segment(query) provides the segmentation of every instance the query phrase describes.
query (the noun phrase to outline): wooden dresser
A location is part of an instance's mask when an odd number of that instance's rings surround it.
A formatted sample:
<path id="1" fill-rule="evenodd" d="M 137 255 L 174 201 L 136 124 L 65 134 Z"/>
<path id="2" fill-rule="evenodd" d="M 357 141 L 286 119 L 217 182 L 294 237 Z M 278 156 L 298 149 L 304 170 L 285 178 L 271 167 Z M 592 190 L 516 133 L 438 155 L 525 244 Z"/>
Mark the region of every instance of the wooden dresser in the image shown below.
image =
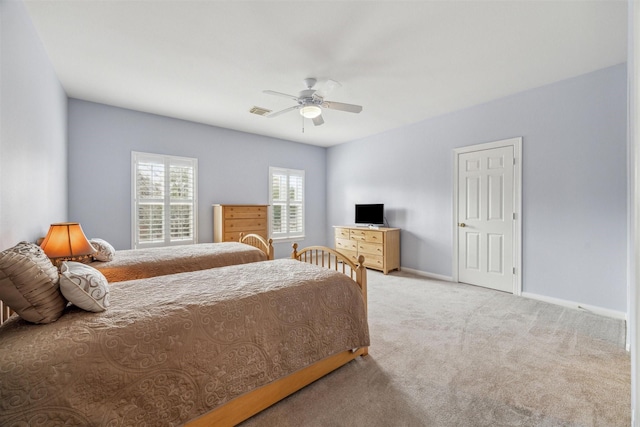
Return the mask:
<path id="1" fill-rule="evenodd" d="M 364 265 L 369 268 L 380 270 L 385 274 L 395 269 L 400 269 L 400 252 L 399 248 L 400 238 L 400 229 L 396 228 L 383 228 L 373 229 L 362 227 L 335 226 L 335 247 L 337 251 L 349 257 L 352 261 L 356 262 L 359 255 L 363 255 L 365 259 Z"/>
<path id="2" fill-rule="evenodd" d="M 239 237 L 241 233 L 248 234 L 253 232 L 268 240 L 268 205 L 237 205 L 215 204 L 213 207 L 213 241 L 218 242 L 239 241 Z"/>

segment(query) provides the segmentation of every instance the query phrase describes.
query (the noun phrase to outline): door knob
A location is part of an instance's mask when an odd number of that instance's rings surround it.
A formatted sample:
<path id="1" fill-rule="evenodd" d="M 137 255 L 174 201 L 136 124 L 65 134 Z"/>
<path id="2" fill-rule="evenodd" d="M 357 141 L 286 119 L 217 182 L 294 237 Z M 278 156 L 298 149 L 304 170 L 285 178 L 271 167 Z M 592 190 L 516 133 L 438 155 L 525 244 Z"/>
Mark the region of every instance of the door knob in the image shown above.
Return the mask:
<path id="1" fill-rule="evenodd" d="M 459 225 L 458 223 L 459 227 L 466 227 L 466 224 L 464 223 L 459 223 Z"/>

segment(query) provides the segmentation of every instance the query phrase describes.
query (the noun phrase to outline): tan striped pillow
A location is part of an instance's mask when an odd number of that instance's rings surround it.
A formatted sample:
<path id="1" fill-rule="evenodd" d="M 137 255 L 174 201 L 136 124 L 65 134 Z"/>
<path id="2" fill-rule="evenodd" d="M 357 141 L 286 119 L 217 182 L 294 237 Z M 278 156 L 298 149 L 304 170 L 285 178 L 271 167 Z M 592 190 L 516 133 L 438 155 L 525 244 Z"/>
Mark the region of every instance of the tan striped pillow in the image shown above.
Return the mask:
<path id="1" fill-rule="evenodd" d="M 61 315 L 67 304 L 59 289 L 59 277 L 57 269 L 38 245 L 27 242 L 20 242 L 15 246 L 0 253 L 0 299 L 25 320 L 35 323 L 49 323 L 58 319 Z"/>

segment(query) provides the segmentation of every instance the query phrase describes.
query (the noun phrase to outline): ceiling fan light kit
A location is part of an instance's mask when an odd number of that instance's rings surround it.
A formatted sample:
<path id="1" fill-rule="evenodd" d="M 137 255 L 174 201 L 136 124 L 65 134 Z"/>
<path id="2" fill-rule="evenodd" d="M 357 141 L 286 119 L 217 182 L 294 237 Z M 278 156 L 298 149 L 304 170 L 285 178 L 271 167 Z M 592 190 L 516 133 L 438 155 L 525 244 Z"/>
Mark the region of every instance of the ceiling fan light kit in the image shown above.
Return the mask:
<path id="1" fill-rule="evenodd" d="M 268 90 L 262 91 L 265 93 L 278 96 L 285 97 L 297 102 L 297 105 L 266 115 L 267 117 L 272 118 L 293 110 L 300 110 L 300 114 L 305 118 L 312 119 L 315 126 L 323 125 L 324 121 L 322 114 L 322 109 L 332 109 L 354 113 L 358 113 L 362 111 L 362 106 L 331 101 L 325 101 L 324 97 L 334 88 L 341 86 L 338 82 L 331 80 L 327 80 L 322 89 L 318 90 L 313 89 L 317 81 L 315 78 L 308 78 L 303 80 L 307 89 L 300 91 L 298 96 L 291 95 L 279 92 Z"/>
<path id="2" fill-rule="evenodd" d="M 300 109 L 300 113 L 303 117 L 311 119 L 318 117 L 322 112 L 321 108 L 319 106 L 315 105 L 308 105 L 306 106 L 305 106 Z"/>

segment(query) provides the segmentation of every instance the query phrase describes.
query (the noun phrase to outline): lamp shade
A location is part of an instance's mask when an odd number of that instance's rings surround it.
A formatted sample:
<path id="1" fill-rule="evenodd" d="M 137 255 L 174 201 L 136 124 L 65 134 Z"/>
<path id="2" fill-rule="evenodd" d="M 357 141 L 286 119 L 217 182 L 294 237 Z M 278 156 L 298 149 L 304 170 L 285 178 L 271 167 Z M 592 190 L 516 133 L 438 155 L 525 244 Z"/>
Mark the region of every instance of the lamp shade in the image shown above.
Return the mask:
<path id="1" fill-rule="evenodd" d="M 47 235 L 41 245 L 42 248 L 48 257 L 53 259 L 58 258 L 70 258 L 92 254 L 96 251 L 87 239 L 79 223 L 57 223 L 51 225 Z"/>

